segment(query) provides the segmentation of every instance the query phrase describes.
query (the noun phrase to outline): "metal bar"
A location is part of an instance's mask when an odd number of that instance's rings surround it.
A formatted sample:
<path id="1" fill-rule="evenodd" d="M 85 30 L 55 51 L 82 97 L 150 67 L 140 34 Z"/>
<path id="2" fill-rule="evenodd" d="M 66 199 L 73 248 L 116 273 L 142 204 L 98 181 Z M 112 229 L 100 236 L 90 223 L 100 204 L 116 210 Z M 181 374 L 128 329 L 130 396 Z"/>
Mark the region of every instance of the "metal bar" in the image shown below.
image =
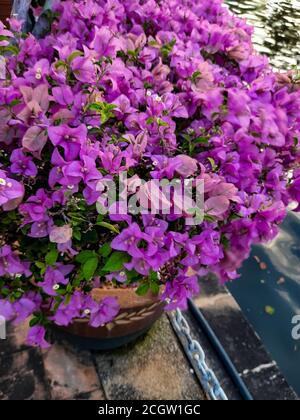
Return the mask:
<path id="1" fill-rule="evenodd" d="M 231 379 L 238 389 L 243 399 L 246 400 L 252 401 L 253 398 L 242 378 L 240 376 L 238 372 L 231 359 L 213 330 L 208 322 L 200 310 L 191 299 L 188 303 L 190 311 L 201 328 L 206 335 L 215 351 L 222 362 L 227 372 Z"/>

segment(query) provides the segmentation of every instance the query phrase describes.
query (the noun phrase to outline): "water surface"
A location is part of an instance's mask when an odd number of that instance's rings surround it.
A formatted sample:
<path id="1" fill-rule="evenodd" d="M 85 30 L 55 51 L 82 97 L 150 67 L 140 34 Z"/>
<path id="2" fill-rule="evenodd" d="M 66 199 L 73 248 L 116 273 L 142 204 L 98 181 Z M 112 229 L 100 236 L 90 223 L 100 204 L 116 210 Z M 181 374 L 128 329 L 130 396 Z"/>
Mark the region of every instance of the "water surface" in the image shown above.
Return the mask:
<path id="1" fill-rule="evenodd" d="M 225 0 L 225 2 L 235 14 L 246 18 L 248 22 L 255 27 L 255 31 L 253 40 L 257 50 L 269 56 L 273 66 L 279 69 L 293 66 L 300 63 L 300 0 Z"/>
<path id="2" fill-rule="evenodd" d="M 300 314 L 300 214 L 290 213 L 281 228 L 280 234 L 271 244 L 254 247 L 251 258 L 244 265 L 241 271 L 241 278 L 229 285 L 229 289 L 239 303 L 245 314 L 260 336 L 269 351 L 277 362 L 289 382 L 300 397 L 300 341 L 292 340 L 292 317 L 296 314 Z M 246 18 L 248 22 L 255 26 L 255 33 L 253 39 L 257 50 L 267 55 L 275 68 L 284 70 L 300 64 L 300 0 L 224 0 L 234 13 Z"/>

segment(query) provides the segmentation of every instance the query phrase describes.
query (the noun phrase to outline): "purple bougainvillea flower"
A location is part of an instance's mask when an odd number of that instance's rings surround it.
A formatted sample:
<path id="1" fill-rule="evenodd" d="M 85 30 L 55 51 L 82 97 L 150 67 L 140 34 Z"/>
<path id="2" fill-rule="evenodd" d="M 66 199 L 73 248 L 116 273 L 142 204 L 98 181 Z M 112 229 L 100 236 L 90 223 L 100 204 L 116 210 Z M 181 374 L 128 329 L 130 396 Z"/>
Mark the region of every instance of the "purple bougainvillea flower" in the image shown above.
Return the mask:
<path id="1" fill-rule="evenodd" d="M 5 299 L 0 299 L 0 315 L 4 317 L 7 321 L 9 321 L 13 319 L 15 313 L 11 302 Z"/>
<path id="2" fill-rule="evenodd" d="M 198 278 L 196 275 L 189 277 L 181 273 L 179 276 L 169 283 L 167 283 L 165 290 L 161 298 L 168 301 L 167 309 L 170 310 L 177 309 L 175 308 L 186 309 L 187 307 L 187 299 L 190 297 L 199 293 L 199 287 Z"/>
<path id="3" fill-rule="evenodd" d="M 97 32 L 94 41 L 94 48 L 100 58 L 104 56 L 109 57 L 113 57 L 115 54 L 117 50 L 121 45 L 117 38 L 115 36 L 113 32 L 109 27 L 105 26 L 101 27 Z"/>
<path id="4" fill-rule="evenodd" d="M 49 76 L 50 70 L 50 65 L 48 60 L 44 58 L 38 61 L 37 61 L 33 68 L 28 71 L 24 73 L 24 78 L 25 76 L 26 80 L 33 84 L 43 83 L 47 82 L 47 76 Z"/>
<path id="5" fill-rule="evenodd" d="M 65 244 L 71 240 L 73 232 L 72 227 L 69 225 L 63 225 L 65 226 L 57 227 L 59 226 L 54 226 L 50 231 L 49 238 L 51 242 L 59 244 Z"/>
<path id="6" fill-rule="evenodd" d="M 71 66 L 74 74 L 77 80 L 78 80 L 84 83 L 84 82 L 88 82 L 89 83 L 96 80 L 96 76 L 94 63 L 90 57 L 77 57 L 72 61 Z"/>
<path id="7" fill-rule="evenodd" d="M 4 276 L 6 275 L 10 276 L 17 275 L 25 275 L 27 278 L 31 273 L 28 268 L 28 263 L 22 263 L 17 254 L 12 250 L 10 246 L 6 245 L 0 248 L 0 276 Z"/>
<path id="8" fill-rule="evenodd" d="M 24 149 L 30 152 L 31 152 L 39 158 L 41 158 L 41 153 L 47 142 L 47 135 L 45 130 L 37 126 L 33 126 L 28 129 L 25 134 L 22 140 L 22 145 Z"/>
<path id="9" fill-rule="evenodd" d="M 31 177 L 35 177 L 37 174 L 37 168 L 36 166 L 30 157 L 24 155 L 24 154 L 21 149 L 18 149 L 14 150 L 10 158 L 10 160 L 12 164 L 10 168 L 11 172 L 17 174 L 26 176 Z"/>
<path id="10" fill-rule="evenodd" d="M 8 178 L 4 171 L 0 170 L 0 207 L 2 206 L 3 210 L 8 211 L 12 210 L 18 207 L 18 205 L 22 202 L 25 190 L 24 191 L 24 186 L 20 183 L 12 179 Z"/>
<path id="11" fill-rule="evenodd" d="M 174 164 L 176 168 L 176 172 L 181 176 L 187 178 L 193 175 L 197 172 L 198 168 L 198 164 L 197 160 L 185 155 L 178 155 L 174 160 Z"/>
<path id="12" fill-rule="evenodd" d="M 114 111 L 118 117 L 122 118 L 123 117 L 127 114 L 131 114 L 131 113 L 135 112 L 135 110 L 131 105 L 130 101 L 127 96 L 123 95 L 120 95 L 119 97 L 115 99 L 113 103 L 116 107 L 114 110 Z"/>
<path id="13" fill-rule="evenodd" d="M 44 327 L 42 326 L 37 325 L 30 328 L 28 334 L 27 339 L 27 343 L 32 346 L 36 347 L 37 346 L 43 349 L 46 349 L 50 347 L 50 345 L 45 339 L 46 331 Z"/>
<path id="14" fill-rule="evenodd" d="M 216 197 L 211 197 L 207 200 L 205 202 L 205 213 L 212 216 L 220 216 L 224 214 L 229 208 L 230 204 L 230 202 L 226 196 L 214 196 Z"/>
<path id="15" fill-rule="evenodd" d="M 56 183 L 60 183 L 62 185 L 67 187 L 73 186 L 70 190 L 73 190 L 75 186 L 80 182 L 84 174 L 81 172 L 82 166 L 81 162 L 77 161 L 69 162 L 65 161 L 60 154 L 57 148 L 53 152 L 51 159 L 51 162 L 53 166 L 49 174 L 49 180 L 48 178 L 49 185 L 52 189 Z M 76 176 L 71 175 L 71 172 L 73 175 L 76 170 Z M 69 168 L 70 170 L 68 174 Z"/>
<path id="16" fill-rule="evenodd" d="M 103 326 L 113 320 L 119 312 L 120 307 L 116 298 L 112 297 L 105 297 L 102 301 L 98 303 L 96 302 L 91 304 L 90 311 L 90 326 L 97 328 Z"/>
<path id="17" fill-rule="evenodd" d="M 9 45 L 9 38 L 11 38 L 13 37 L 13 33 L 5 28 L 3 23 L 1 21 L 0 24 L 0 37 L 1 35 L 0 47 L 4 47 Z"/>
<path id="18" fill-rule="evenodd" d="M 125 251 L 133 257 L 141 258 L 144 255 L 142 250 L 139 247 L 140 242 L 148 237 L 144 234 L 141 230 L 138 224 L 134 223 L 123 231 L 113 240 L 111 245 L 113 249 L 121 251 Z"/>
<path id="19" fill-rule="evenodd" d="M 39 189 L 34 196 L 29 197 L 25 204 L 20 205 L 20 210 L 22 214 L 26 217 L 26 223 L 35 222 L 42 222 L 50 220 L 46 211 L 52 207 L 52 201 L 47 194 L 44 189 Z"/>
<path id="20" fill-rule="evenodd" d="M 71 298 L 70 302 L 68 304 L 62 303 L 60 304 L 58 309 L 53 317 L 51 317 L 51 320 L 55 321 L 56 324 L 60 326 L 67 326 L 71 323 L 74 318 L 80 318 L 82 315 L 82 311 L 88 307 L 85 303 L 86 299 L 82 293 L 78 291 L 76 291 Z"/>
<path id="21" fill-rule="evenodd" d="M 8 30 L 0 22 L 0 46 L 4 58 L 0 79 L 0 213 L 1 242 L 0 253 L 0 276 L 5 281 L 0 290 L 0 313 L 18 322 L 33 312 L 44 312 L 45 322 L 31 330 L 30 343 L 47 347 L 44 327 L 49 321 L 65 327 L 78 318 L 88 318 L 91 326 L 100 327 L 111 320 L 118 312 L 117 302 L 112 298 L 96 303 L 89 294 L 90 287 L 103 287 L 107 282 L 124 287 L 132 280 L 136 286 L 155 272 L 159 283 L 165 285 L 163 297 L 168 303 L 167 309 L 186 308 L 186 299 L 199 292 L 197 277 L 213 272 L 223 282 L 238 277 L 238 269 L 250 253 L 252 245 L 274 238 L 290 204 L 300 211 L 300 118 L 300 91 L 293 71 L 278 74 L 269 64 L 267 59 L 256 52 L 251 39 L 253 30 L 245 21 L 231 15 L 220 0 L 119 1 L 66 0 L 53 5 L 56 17 L 51 26 L 51 31 L 40 39 L 29 33 L 19 37 L 22 24 L 12 19 Z M 90 266 L 83 267 L 79 258 L 91 257 L 91 270 L 99 247 L 103 264 L 117 251 L 124 253 L 124 267 L 115 267 L 103 277 L 96 275 L 96 281 L 87 282 L 82 274 Z M 111 203 L 108 184 L 117 183 L 126 170 L 127 184 L 117 186 L 116 204 Z M 191 181 L 194 191 L 182 200 L 182 183 L 185 179 Z M 58 253 L 58 264 L 48 265 L 53 247 Z M 196 192 L 202 193 L 203 205 L 197 212 Z M 34 275 L 36 280 L 28 282 L 24 277 Z M 98 215 L 109 206 L 109 214 Z M 39 8 L 34 11 L 36 19 L 41 12 Z"/>
<path id="22" fill-rule="evenodd" d="M 13 307 L 15 315 L 14 321 L 15 325 L 25 321 L 28 317 L 32 315 L 36 308 L 36 306 L 35 302 L 31 299 L 30 299 L 25 296 L 15 302 L 14 301 Z"/>
<path id="23" fill-rule="evenodd" d="M 54 146 L 60 146 L 64 149 L 66 161 L 72 161 L 78 157 L 81 147 L 86 140 L 87 136 L 87 129 L 85 125 L 81 125 L 77 127 L 73 128 L 66 125 L 51 127 L 48 130 L 48 134 L 51 141 Z"/>
<path id="24" fill-rule="evenodd" d="M 74 267 L 73 265 L 64 265 L 60 263 L 53 267 L 48 267 L 45 273 L 44 277 L 44 281 L 39 283 L 39 286 L 42 287 L 43 291 L 50 296 L 56 296 L 60 285 L 64 285 L 68 284 L 68 280 L 67 276 L 73 271 Z"/>
<path id="25" fill-rule="evenodd" d="M 46 218 L 47 220 L 32 223 L 30 231 L 28 234 L 29 237 L 36 238 L 44 238 L 48 236 L 52 227 L 53 223 L 51 219 L 47 217 Z"/>
<path id="26" fill-rule="evenodd" d="M 112 281 L 115 280 L 120 283 L 125 283 L 127 280 L 127 276 L 125 271 L 121 271 L 117 272 L 107 275 L 106 278 L 108 281 Z"/>
<path id="27" fill-rule="evenodd" d="M 74 95 L 72 89 L 68 86 L 60 86 L 52 89 L 52 94 L 57 103 L 63 106 L 67 106 L 71 105 L 74 101 Z"/>
<path id="28" fill-rule="evenodd" d="M 48 110 L 49 106 L 49 102 L 48 85 L 42 84 L 34 88 L 26 86 L 20 86 L 20 90 L 23 96 L 24 101 L 26 105 L 22 112 L 18 114 L 18 118 L 22 120 L 27 121 L 31 115 L 37 116 L 44 112 Z"/>

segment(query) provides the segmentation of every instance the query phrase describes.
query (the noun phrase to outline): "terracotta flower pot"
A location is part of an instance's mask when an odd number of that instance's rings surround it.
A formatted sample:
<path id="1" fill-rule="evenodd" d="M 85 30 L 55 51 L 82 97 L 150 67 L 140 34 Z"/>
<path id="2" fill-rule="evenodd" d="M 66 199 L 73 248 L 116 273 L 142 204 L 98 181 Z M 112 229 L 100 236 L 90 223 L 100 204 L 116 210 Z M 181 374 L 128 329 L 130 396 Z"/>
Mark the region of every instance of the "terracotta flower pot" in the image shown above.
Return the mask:
<path id="1" fill-rule="evenodd" d="M 155 321 L 159 319 L 163 312 L 164 308 L 164 304 L 160 299 L 160 297 L 149 293 L 145 296 L 141 297 L 136 294 L 135 289 L 93 289 L 92 296 L 97 302 L 108 296 L 117 297 L 121 309 L 116 318 L 110 323 L 102 327 L 94 328 L 90 326 L 87 319 L 78 319 L 71 325 L 67 327 L 55 327 L 56 333 L 82 348 L 97 349 L 109 349 L 116 348 L 129 343 L 148 331 Z"/>
<path id="2" fill-rule="evenodd" d="M 5 21 L 10 15 L 12 7 L 12 0 L 0 0 L 0 20 L 5 23 Z"/>

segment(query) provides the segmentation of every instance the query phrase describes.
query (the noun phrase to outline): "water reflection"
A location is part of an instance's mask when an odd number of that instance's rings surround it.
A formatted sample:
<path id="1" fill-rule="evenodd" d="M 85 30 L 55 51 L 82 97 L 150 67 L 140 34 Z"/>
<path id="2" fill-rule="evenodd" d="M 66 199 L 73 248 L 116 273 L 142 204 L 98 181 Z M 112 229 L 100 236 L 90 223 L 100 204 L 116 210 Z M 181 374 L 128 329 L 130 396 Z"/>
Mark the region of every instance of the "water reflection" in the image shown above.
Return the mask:
<path id="1" fill-rule="evenodd" d="M 300 342 L 293 340 L 291 334 L 292 327 L 291 320 L 295 314 L 300 314 L 300 245 L 299 241 L 300 233 L 300 216 L 290 212 L 280 229 L 280 233 L 276 239 L 268 244 L 254 247 L 250 258 L 245 262 L 240 272 L 242 278 L 228 285 L 229 289 L 240 305 L 244 313 L 252 324 L 275 359 L 289 382 L 300 395 L 300 366 L 299 362 L 300 352 Z M 268 306 L 274 309 L 274 314 L 270 315 L 265 309 Z"/>
<path id="2" fill-rule="evenodd" d="M 294 315 L 300 313 L 300 214 L 290 213 L 281 227 L 279 236 L 269 244 L 254 247 L 251 257 L 245 262 L 241 271 L 241 279 L 229 285 L 229 288 L 239 303 L 247 317 L 261 337 L 270 352 L 278 363 L 289 382 L 300 395 L 300 341 L 293 340 L 291 336 L 291 320 Z M 276 68 L 284 70 L 300 63 L 300 0 L 224 0 L 234 13 L 246 18 L 248 22 L 256 27 L 253 39 L 257 50 L 269 56 L 271 64 Z M 266 304 L 274 309 L 274 313 L 271 317 L 265 310 Z M 267 267 L 263 271 L 257 261 L 262 261 Z"/>
<path id="3" fill-rule="evenodd" d="M 294 213 L 290 213 L 288 218 L 285 223 L 281 228 L 279 235 L 271 242 L 265 245 L 264 246 L 274 267 L 277 271 L 282 273 L 282 275 L 288 277 L 300 285 L 300 266 L 299 262 L 300 256 L 300 246 L 298 233 L 299 233 L 300 220 L 298 215 Z M 298 309 L 300 303 L 298 301 Z"/>
<path id="4" fill-rule="evenodd" d="M 249 23 L 255 26 L 255 32 L 253 40 L 256 46 L 257 50 L 268 55 L 273 66 L 279 69 L 289 67 L 300 64 L 300 0 L 224 0 L 233 12 L 246 18 Z"/>

